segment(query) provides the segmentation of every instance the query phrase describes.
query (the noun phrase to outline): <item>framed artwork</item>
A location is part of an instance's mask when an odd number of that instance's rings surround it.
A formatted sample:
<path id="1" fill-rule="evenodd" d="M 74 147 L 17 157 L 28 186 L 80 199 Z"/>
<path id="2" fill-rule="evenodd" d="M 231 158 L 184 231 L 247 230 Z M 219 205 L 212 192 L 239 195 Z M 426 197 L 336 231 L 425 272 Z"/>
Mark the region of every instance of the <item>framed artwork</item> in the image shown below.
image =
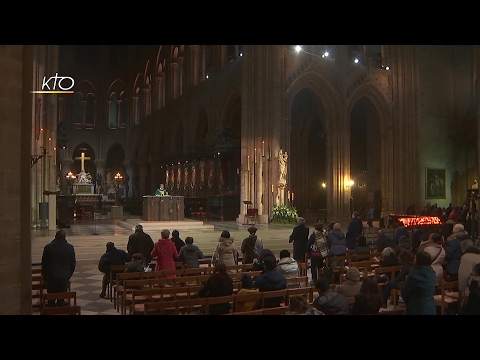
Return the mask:
<path id="1" fill-rule="evenodd" d="M 425 187 L 425 199 L 446 199 L 445 178 L 445 169 L 426 168 Z"/>

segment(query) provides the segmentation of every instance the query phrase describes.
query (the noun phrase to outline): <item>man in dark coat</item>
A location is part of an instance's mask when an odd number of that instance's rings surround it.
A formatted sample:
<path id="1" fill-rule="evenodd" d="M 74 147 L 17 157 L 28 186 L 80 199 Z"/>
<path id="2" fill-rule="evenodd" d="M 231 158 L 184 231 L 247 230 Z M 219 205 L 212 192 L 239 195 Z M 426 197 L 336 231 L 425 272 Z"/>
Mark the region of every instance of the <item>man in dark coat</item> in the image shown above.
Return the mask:
<path id="1" fill-rule="evenodd" d="M 255 278 L 254 287 L 259 289 L 260 292 L 265 291 L 270 291 L 286 289 L 286 281 L 285 276 L 276 269 L 276 262 L 275 258 L 268 257 L 263 260 L 265 270 Z M 276 307 L 280 306 L 282 301 L 282 297 L 274 297 L 270 298 L 266 298 L 264 303 L 264 307 Z"/>
<path id="2" fill-rule="evenodd" d="M 125 264 L 130 261 L 131 261 L 132 257 L 128 253 L 121 249 L 116 248 L 113 242 L 107 242 L 106 247 L 106 252 L 101 256 L 98 264 L 98 268 L 100 272 L 104 273 L 102 283 L 102 289 L 100 297 L 105 298 L 106 296 L 106 289 L 109 281 L 110 275 L 110 265 L 121 265 Z M 117 276 L 114 273 L 113 276 Z"/>
<path id="3" fill-rule="evenodd" d="M 305 262 L 305 256 L 307 249 L 307 245 L 309 234 L 309 228 L 305 224 L 305 219 L 302 217 L 298 217 L 297 224 L 294 228 L 289 238 L 289 243 L 293 243 L 293 257 L 297 262 L 301 263 Z"/>
<path id="4" fill-rule="evenodd" d="M 69 281 L 75 270 L 76 264 L 76 257 L 73 245 L 69 244 L 66 239 L 65 230 L 61 229 L 56 232 L 54 240 L 45 246 L 42 255 L 42 274 L 47 286 L 47 293 L 64 292 L 68 290 Z M 65 304 L 65 301 L 60 299 L 56 301 L 56 306 L 61 306 Z M 49 306 L 55 306 L 55 300 L 49 300 Z"/>
<path id="5" fill-rule="evenodd" d="M 356 240 L 358 236 L 362 235 L 363 225 L 362 221 L 361 221 L 359 212 L 355 210 L 352 214 L 352 217 L 348 225 L 347 230 L 345 236 L 345 244 L 347 248 L 347 249 L 354 248 L 356 244 Z"/>
<path id="6" fill-rule="evenodd" d="M 177 230 L 173 230 L 172 232 L 171 241 L 174 242 L 175 245 L 177 250 L 177 253 L 179 253 L 181 248 L 186 245 L 184 241 L 179 237 L 179 231 Z"/>
<path id="7" fill-rule="evenodd" d="M 141 224 L 137 224 L 135 227 L 135 232 L 129 236 L 127 247 L 127 253 L 131 256 L 135 253 L 142 253 L 143 257 L 146 264 L 150 263 L 152 259 L 151 255 L 151 251 L 152 251 L 154 247 L 154 243 L 152 239 L 149 234 L 145 233 Z"/>

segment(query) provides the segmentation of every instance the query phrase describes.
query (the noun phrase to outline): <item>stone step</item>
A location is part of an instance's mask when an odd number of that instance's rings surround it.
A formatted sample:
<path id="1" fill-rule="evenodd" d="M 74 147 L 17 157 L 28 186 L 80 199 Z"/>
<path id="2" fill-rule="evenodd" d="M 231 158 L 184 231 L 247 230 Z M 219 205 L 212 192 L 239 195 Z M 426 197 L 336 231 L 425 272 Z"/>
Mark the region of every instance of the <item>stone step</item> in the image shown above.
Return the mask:
<path id="1" fill-rule="evenodd" d="M 131 230 L 133 232 L 134 232 L 136 224 L 142 224 L 144 232 L 155 232 L 160 231 L 163 229 L 168 229 L 171 231 L 175 229 L 179 230 L 201 230 L 199 231 L 208 230 L 214 230 L 215 226 L 212 224 L 207 224 L 202 221 L 186 219 L 182 221 L 144 221 L 137 219 L 127 219 L 124 221 L 120 221 L 117 223 L 120 227 Z"/>

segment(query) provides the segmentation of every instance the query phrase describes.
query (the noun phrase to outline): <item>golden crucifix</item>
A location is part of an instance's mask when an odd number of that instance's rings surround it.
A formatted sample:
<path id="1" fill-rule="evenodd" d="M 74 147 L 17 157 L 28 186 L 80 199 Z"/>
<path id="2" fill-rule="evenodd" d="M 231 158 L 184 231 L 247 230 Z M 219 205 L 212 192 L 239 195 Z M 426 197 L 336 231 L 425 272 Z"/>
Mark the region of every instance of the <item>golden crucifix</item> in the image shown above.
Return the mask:
<path id="1" fill-rule="evenodd" d="M 89 160 L 91 159 L 90 157 L 86 157 L 84 152 L 82 152 L 80 157 L 75 157 L 76 160 L 81 160 L 81 172 L 85 172 L 85 169 L 84 164 L 85 160 Z"/>

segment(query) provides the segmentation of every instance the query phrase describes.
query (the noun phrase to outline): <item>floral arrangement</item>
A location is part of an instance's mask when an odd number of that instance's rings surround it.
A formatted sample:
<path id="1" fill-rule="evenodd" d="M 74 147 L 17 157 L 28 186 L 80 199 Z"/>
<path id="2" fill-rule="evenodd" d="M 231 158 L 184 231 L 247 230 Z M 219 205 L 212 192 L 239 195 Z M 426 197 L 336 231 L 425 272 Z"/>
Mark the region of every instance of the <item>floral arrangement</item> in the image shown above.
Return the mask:
<path id="1" fill-rule="evenodd" d="M 273 217 L 272 220 L 273 223 L 290 224 L 294 224 L 296 223 L 298 218 L 298 214 L 296 209 L 297 208 L 284 205 L 273 205 L 272 210 Z"/>

